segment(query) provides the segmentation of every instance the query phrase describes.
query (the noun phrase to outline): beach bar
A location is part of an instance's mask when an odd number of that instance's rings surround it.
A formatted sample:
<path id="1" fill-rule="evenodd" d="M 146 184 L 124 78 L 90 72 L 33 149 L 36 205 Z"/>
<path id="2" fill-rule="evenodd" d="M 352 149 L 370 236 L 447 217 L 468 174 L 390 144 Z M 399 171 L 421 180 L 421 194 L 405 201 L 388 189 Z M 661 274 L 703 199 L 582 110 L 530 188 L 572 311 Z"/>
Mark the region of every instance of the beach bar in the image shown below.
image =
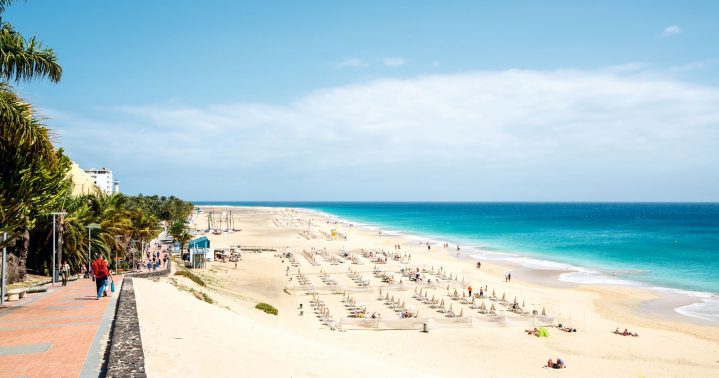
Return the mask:
<path id="1" fill-rule="evenodd" d="M 209 239 L 205 235 L 200 237 L 192 240 L 188 243 L 189 257 L 190 267 L 195 268 L 205 268 L 205 261 L 212 261 L 213 259 L 212 251 L 210 248 L 210 243 Z"/>

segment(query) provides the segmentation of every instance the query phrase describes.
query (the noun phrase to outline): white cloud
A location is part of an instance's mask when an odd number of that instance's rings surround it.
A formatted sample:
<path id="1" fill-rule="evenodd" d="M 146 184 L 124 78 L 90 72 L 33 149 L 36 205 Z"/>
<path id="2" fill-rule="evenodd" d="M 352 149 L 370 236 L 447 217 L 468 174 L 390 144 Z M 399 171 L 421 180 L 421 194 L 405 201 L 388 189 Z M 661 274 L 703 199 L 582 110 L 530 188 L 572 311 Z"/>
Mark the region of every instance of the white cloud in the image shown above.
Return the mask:
<path id="1" fill-rule="evenodd" d="M 229 103 L 203 107 L 183 106 L 148 106 L 118 107 L 89 118 L 49 111 L 50 125 L 58 130 L 66 149 L 81 162 L 98 165 L 97 159 L 137 181 L 136 188 L 164 187 L 192 171 L 195 183 L 185 181 L 175 190 L 189 198 L 284 199 L 596 199 L 622 200 L 644 191 L 661 199 L 682 199 L 681 195 L 708 196 L 719 194 L 719 182 L 715 169 L 719 162 L 719 90 L 665 78 L 602 71 L 553 71 L 505 70 L 422 76 L 406 80 L 386 79 L 316 90 L 288 104 Z"/>
<path id="2" fill-rule="evenodd" d="M 368 64 L 362 60 L 358 58 L 348 58 L 336 64 L 335 67 L 340 68 L 359 68 L 368 66 Z"/>
<path id="3" fill-rule="evenodd" d="M 667 27 L 663 30 L 663 32 L 658 36 L 663 37 L 668 37 L 677 35 L 681 33 L 682 32 L 681 28 L 677 25 L 672 25 Z"/>
<path id="4" fill-rule="evenodd" d="M 719 64 L 719 59 L 707 59 L 703 60 L 690 62 L 680 65 L 671 67 L 670 70 L 679 72 L 686 71 L 690 71 L 703 69 L 715 66 L 715 65 Z"/>
<path id="5" fill-rule="evenodd" d="M 638 72 L 643 71 L 650 67 L 650 64 L 642 62 L 631 62 L 627 63 L 602 67 L 601 70 L 610 73 L 618 73 L 616 74 L 625 73 L 634 73 Z"/>
<path id="6" fill-rule="evenodd" d="M 384 65 L 388 67 L 397 67 L 402 66 L 406 64 L 406 60 L 400 57 L 391 57 L 387 58 L 384 58 L 383 61 Z"/>

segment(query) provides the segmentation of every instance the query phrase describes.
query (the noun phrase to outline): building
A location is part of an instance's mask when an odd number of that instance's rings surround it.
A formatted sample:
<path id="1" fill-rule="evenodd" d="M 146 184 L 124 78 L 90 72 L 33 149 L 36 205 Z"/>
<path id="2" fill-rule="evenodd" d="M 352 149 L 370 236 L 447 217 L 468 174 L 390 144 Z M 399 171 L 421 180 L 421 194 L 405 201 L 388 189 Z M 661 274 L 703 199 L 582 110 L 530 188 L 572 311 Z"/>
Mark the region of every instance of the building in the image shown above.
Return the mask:
<path id="1" fill-rule="evenodd" d="M 86 169 L 85 172 L 93 179 L 95 184 L 100 190 L 108 195 L 112 194 L 116 192 L 115 190 L 119 191 L 119 181 L 113 180 L 113 175 L 111 171 L 103 167 L 99 169 L 91 168 L 93 169 Z"/>
<path id="2" fill-rule="evenodd" d="M 73 162 L 70 170 L 67 175 L 71 178 L 73 185 L 72 194 L 76 196 L 81 195 L 86 195 L 96 193 L 99 189 L 95 183 L 95 180 L 83 170 L 79 166 L 77 163 Z"/>

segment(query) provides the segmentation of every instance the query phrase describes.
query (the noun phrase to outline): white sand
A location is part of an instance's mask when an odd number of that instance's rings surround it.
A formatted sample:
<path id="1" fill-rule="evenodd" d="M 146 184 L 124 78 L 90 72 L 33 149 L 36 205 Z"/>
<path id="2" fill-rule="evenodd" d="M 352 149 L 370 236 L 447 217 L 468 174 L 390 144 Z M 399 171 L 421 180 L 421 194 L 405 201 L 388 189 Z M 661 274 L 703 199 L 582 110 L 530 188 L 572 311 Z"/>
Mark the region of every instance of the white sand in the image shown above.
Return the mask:
<path id="1" fill-rule="evenodd" d="M 404 239 L 345 225 L 330 225 L 318 216 L 302 212 L 278 214 L 278 209 L 252 208 L 234 208 L 236 224 L 243 231 L 231 234 L 209 235 L 214 247 L 242 244 L 269 247 L 291 247 L 297 252 L 315 247 L 334 253 L 341 249 L 378 248 L 393 251 L 393 244 L 401 243 L 403 252 L 412 252 L 411 265 L 441 266 L 471 282 L 475 290 L 486 284 L 500 296 L 505 291 L 510 302 L 515 296 L 539 310 L 545 306 L 549 314 L 577 328 L 579 332 L 570 334 L 550 328 L 551 337 L 541 339 L 524 334 L 522 326 L 496 327 L 489 324 L 475 328 L 435 329 L 426 334 L 416 331 L 375 331 L 365 330 L 331 331 L 312 314 L 309 298 L 303 291 L 282 292 L 288 283 L 285 273 L 288 262 L 283 263 L 270 252 L 244 255 L 236 270 L 233 263 L 212 262 L 207 270 L 197 271 L 209 284 L 209 288 L 200 288 L 183 277 L 176 276 L 156 282 L 136 278 L 135 287 L 148 376 L 360 376 L 386 376 L 400 374 L 414 376 L 553 376 L 558 375 L 602 377 L 631 376 L 719 376 L 719 332 L 717 328 L 638 315 L 635 310 L 640 302 L 653 297 L 652 293 L 635 289 L 598 287 L 560 287 L 527 283 L 515 275 L 511 283 L 502 282 L 507 268 L 485 263 L 478 273 L 471 261 L 454 258 L 454 252 L 435 246 L 429 251 Z M 302 270 L 316 287 L 323 285 L 317 273 L 323 268 L 344 287 L 357 287 L 346 274 L 349 266 L 358 271 L 375 286 L 381 283 L 371 273 L 373 265 L 362 258 L 364 265 L 332 265 L 318 258 L 322 266 L 313 266 L 298 255 Z M 348 236 L 348 240 L 307 239 L 300 236 L 308 223 L 278 228 L 272 221 L 274 217 L 306 219 L 312 216 L 314 233 L 334 228 Z M 375 290 L 365 293 L 352 293 L 358 302 L 366 303 L 369 312 L 378 312 L 386 319 L 398 318 L 396 314 L 376 298 Z M 443 316 L 412 298 L 414 286 L 405 280 L 409 290 L 390 293 L 419 308 L 421 317 L 439 317 Z M 348 316 L 338 295 L 322 295 L 334 318 Z M 217 302 L 212 306 L 173 286 L 171 282 L 206 292 Z M 543 368 L 548 358 L 563 358 L 569 367 L 561 371 Z M 279 309 L 279 316 L 270 316 L 253 308 L 260 301 L 270 303 Z M 640 334 L 637 338 L 611 334 L 614 327 L 627 328 Z M 487 317 L 453 301 L 455 311 L 463 307 L 465 316 Z M 443 287 L 429 294 L 444 295 L 445 302 L 451 303 Z M 398 269 L 402 264 L 395 262 L 380 267 L 386 270 Z M 196 222 L 201 229 L 207 220 L 201 217 Z M 304 316 L 299 315 L 299 304 L 304 305 Z"/>

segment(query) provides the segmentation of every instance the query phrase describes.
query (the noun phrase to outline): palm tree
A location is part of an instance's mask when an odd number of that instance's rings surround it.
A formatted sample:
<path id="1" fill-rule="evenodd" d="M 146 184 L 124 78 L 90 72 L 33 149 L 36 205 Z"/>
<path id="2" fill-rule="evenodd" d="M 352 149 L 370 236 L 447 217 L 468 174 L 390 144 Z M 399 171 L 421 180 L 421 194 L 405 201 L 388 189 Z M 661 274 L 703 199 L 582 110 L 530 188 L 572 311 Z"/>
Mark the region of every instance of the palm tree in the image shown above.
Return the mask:
<path id="1" fill-rule="evenodd" d="M 15 246 L 14 254 L 18 259 L 19 266 L 10 268 L 20 274 L 9 278 L 10 282 L 23 278 L 28 251 L 29 231 L 34 225 L 38 215 L 51 210 L 59 198 L 63 197 L 68 187 L 66 173 L 70 166 L 69 160 L 63 155 L 62 151 L 55 151 L 51 141 L 49 130 L 44 126 L 30 104 L 19 98 L 8 83 L 10 81 L 29 81 L 35 78 L 48 78 L 53 82 L 60 82 L 62 70 L 52 49 L 43 48 L 41 43 L 34 37 L 27 40 L 8 23 L 2 22 L 0 26 L 0 80 L 0 132 L 0 232 L 9 232 L 10 238 L 6 240 L 0 240 L 0 247 Z M 0 14 L 13 1 L 7 0 L 0 0 Z"/>

